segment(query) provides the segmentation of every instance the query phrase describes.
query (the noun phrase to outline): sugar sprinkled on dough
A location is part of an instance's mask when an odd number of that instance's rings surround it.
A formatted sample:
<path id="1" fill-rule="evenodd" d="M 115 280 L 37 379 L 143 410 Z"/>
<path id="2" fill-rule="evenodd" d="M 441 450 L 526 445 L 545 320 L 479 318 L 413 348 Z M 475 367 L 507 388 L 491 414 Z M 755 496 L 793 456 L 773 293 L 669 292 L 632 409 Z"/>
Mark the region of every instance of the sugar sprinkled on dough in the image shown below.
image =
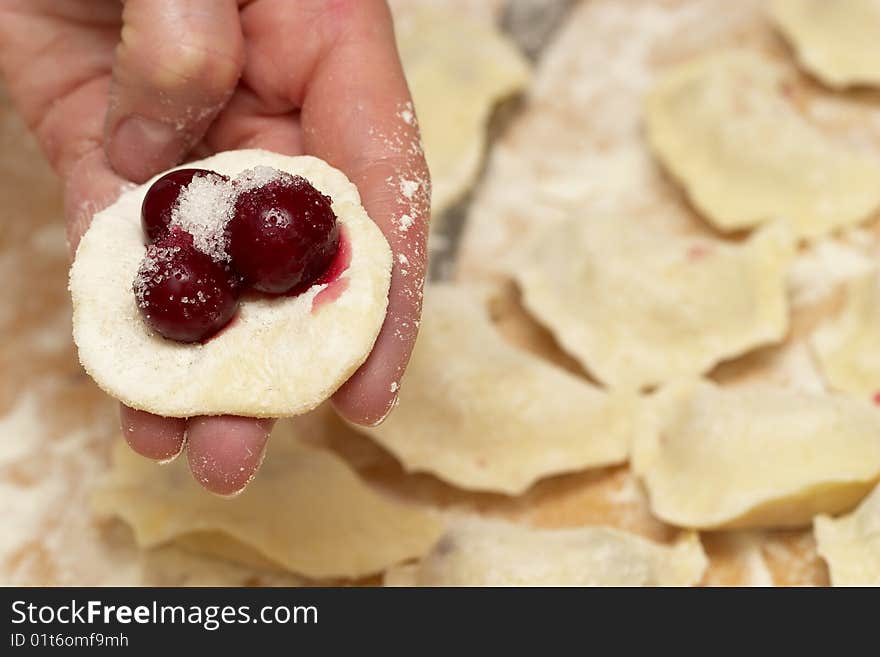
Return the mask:
<path id="1" fill-rule="evenodd" d="M 161 271 L 160 264 L 170 261 L 180 250 L 179 245 L 169 247 L 153 247 L 147 250 L 147 254 L 142 262 L 134 281 L 133 288 L 138 304 L 142 309 L 147 306 L 146 298 L 150 293 L 148 282 L 162 283 L 163 277 Z"/>
<path id="2" fill-rule="evenodd" d="M 260 165 L 243 171 L 236 176 L 234 181 L 235 197 L 244 192 L 259 187 L 263 186 L 274 180 L 290 175 L 282 171 L 266 166 Z"/>
<path id="3" fill-rule="evenodd" d="M 233 216 L 236 199 L 242 193 L 264 185 L 286 174 L 269 166 L 258 166 L 243 171 L 237 175 L 233 181 L 226 180 L 213 174 L 195 176 L 190 184 L 182 190 L 172 214 L 172 225 L 178 226 L 192 235 L 194 247 L 217 262 L 228 262 L 230 257 L 227 251 L 228 245 L 226 226 Z M 276 220 L 281 222 L 281 215 L 276 215 Z"/>
<path id="4" fill-rule="evenodd" d="M 171 224 L 179 227 L 192 235 L 194 247 L 217 262 L 225 262 L 230 260 L 227 250 L 226 226 L 232 215 L 236 191 L 231 183 L 216 175 L 208 174 L 195 176 L 190 184 L 182 190 L 172 214 Z"/>

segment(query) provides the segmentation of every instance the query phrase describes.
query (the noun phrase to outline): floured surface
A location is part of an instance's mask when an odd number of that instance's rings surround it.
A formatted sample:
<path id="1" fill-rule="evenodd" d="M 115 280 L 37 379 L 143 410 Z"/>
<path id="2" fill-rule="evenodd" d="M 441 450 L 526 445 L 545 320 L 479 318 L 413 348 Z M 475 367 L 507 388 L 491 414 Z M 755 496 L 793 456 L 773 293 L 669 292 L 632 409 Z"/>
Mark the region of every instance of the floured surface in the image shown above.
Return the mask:
<path id="1" fill-rule="evenodd" d="M 501 522 L 469 518 L 455 521 L 429 555 L 417 565 L 391 570 L 386 576 L 386 585 L 397 586 L 689 586 L 699 583 L 708 562 L 695 534 L 687 535 L 671 548 L 656 544 L 634 535 L 605 527 L 553 530 L 539 530 Z"/>
<path id="2" fill-rule="evenodd" d="M 377 573 L 394 564 L 427 552 L 441 530 L 439 523 L 428 514 L 384 498 L 363 485 L 345 463 L 327 451 L 300 444 L 290 423 L 281 422 L 271 437 L 267 455 L 257 478 L 236 498 L 220 498 L 202 489 L 194 480 L 183 459 L 162 467 L 132 453 L 125 445 L 118 446 L 110 476 L 93 498 L 97 512 L 121 517 L 132 526 L 139 546 L 153 547 L 193 533 L 218 532 L 255 551 L 277 566 L 311 578 L 349 577 L 354 578 Z"/>
<path id="3" fill-rule="evenodd" d="M 811 238 L 867 219 L 880 203 L 880 160 L 862 154 L 840 141 L 829 138 L 804 119 L 787 97 L 786 84 L 792 73 L 765 55 L 748 50 L 732 50 L 689 61 L 668 71 L 647 96 L 645 120 L 647 139 L 656 155 L 683 186 L 692 202 L 710 222 L 725 231 L 747 228 L 774 220 L 785 221 L 798 236 Z"/>
<path id="4" fill-rule="evenodd" d="M 634 443 L 632 466 L 647 487 L 653 512 L 670 524 L 693 528 L 749 527 L 793 527 L 807 525 L 817 512 L 838 513 L 852 509 L 880 477 L 880 411 L 875 406 L 849 398 L 799 392 L 764 384 L 725 390 L 707 382 L 685 382 L 661 390 L 653 402 L 654 417 Z"/>
<path id="5" fill-rule="evenodd" d="M 853 279 L 846 284 L 844 304 L 837 314 L 827 318 L 814 334 L 812 342 L 824 375 L 830 387 L 866 399 L 874 399 L 880 392 L 880 278 L 875 270 Z"/>
<path id="6" fill-rule="evenodd" d="M 415 106 L 432 181 L 432 212 L 435 219 L 441 219 L 445 210 L 468 190 L 476 178 L 484 155 L 489 117 L 495 104 L 521 90 L 528 83 L 529 71 L 527 63 L 512 43 L 493 26 L 464 17 L 459 12 L 423 7 L 397 10 L 395 27 L 401 57 Z M 404 119 L 414 120 L 413 115 L 404 111 Z"/>
<path id="7" fill-rule="evenodd" d="M 590 384 L 508 345 L 491 325 L 486 298 L 491 293 L 473 288 L 436 284 L 427 288 L 419 341 L 401 384 L 400 405 L 384 423 L 365 432 L 396 455 L 408 470 L 430 472 L 461 488 L 519 494 L 540 477 L 619 463 L 626 459 L 639 406 L 635 395 L 609 395 Z"/>
<path id="8" fill-rule="evenodd" d="M 643 226 L 626 217 L 610 219 L 586 218 L 566 222 L 554 228 L 510 264 L 511 273 L 521 285 L 526 306 L 553 331 L 563 346 L 600 380 L 609 385 L 636 388 L 653 385 L 680 377 L 703 373 L 722 360 L 782 339 L 787 329 L 787 306 L 785 296 L 785 272 L 791 249 L 785 233 L 773 229 L 759 234 L 742 246 L 704 238 L 679 237 Z"/>
<path id="9" fill-rule="evenodd" d="M 214 170 L 229 176 L 262 165 L 305 177 L 321 192 L 331 197 L 341 230 L 350 244 L 351 262 L 339 279 L 346 283 L 340 295 L 331 302 L 312 308 L 323 287 L 316 284 L 297 297 L 244 298 L 235 320 L 204 344 L 184 344 L 165 339 L 150 330 L 141 317 L 131 288 L 144 253 L 139 207 L 152 181 L 124 193 L 114 205 L 98 214 L 80 243 L 69 280 L 74 310 L 74 336 L 83 366 L 106 392 L 132 407 L 165 416 L 180 417 L 227 414 L 261 417 L 285 417 L 309 411 L 331 395 L 367 357 L 385 318 L 392 257 L 384 237 L 362 208 L 358 191 L 343 174 L 315 157 L 290 157 L 257 150 L 228 151 L 187 165 Z"/>
<path id="10" fill-rule="evenodd" d="M 862 84 L 876 86 L 880 83 L 880 75 L 876 63 L 880 58 L 880 2 L 873 0 L 772 0 L 770 11 L 779 28 L 791 42 L 799 60 L 806 68 L 831 86 L 840 87 Z"/>
<path id="11" fill-rule="evenodd" d="M 829 565 L 832 584 L 836 586 L 880 586 L 880 486 L 849 515 L 834 519 L 824 515 L 816 517 L 814 526 L 819 552 Z"/>

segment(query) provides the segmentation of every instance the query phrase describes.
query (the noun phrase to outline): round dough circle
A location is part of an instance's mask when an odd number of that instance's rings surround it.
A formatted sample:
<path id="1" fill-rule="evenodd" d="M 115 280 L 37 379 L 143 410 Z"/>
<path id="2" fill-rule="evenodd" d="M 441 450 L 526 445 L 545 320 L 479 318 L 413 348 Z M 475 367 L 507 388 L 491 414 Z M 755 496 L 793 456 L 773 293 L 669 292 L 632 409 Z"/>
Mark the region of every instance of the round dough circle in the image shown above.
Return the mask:
<path id="1" fill-rule="evenodd" d="M 244 299 L 235 320 L 205 344 L 184 344 L 165 339 L 149 329 L 140 316 L 131 287 L 145 250 L 140 223 L 140 207 L 145 194 L 156 178 L 123 194 L 115 204 L 97 214 L 79 245 L 69 276 L 73 307 L 73 333 L 83 367 L 103 390 L 131 407 L 169 417 L 228 414 L 256 417 L 285 417 L 308 412 L 330 396 L 362 364 L 370 352 L 384 320 L 391 274 L 391 252 L 382 234 L 361 205 L 359 193 L 345 175 L 319 159 L 309 156 L 291 157 L 260 150 L 227 151 L 184 166 L 210 169 L 229 176 L 257 166 L 268 166 L 303 176 L 332 200 L 332 206 L 350 246 L 351 262 L 341 278 L 346 280 L 339 298 L 312 308 L 314 299 L 326 286 L 316 285 L 297 297 Z"/>

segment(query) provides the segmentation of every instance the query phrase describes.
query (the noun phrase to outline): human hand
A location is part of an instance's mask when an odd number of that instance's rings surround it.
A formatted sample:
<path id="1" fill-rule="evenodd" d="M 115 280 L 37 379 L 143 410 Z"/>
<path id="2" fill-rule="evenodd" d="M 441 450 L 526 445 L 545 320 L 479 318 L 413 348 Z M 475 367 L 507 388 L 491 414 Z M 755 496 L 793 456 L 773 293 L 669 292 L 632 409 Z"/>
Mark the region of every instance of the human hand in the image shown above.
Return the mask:
<path id="1" fill-rule="evenodd" d="M 387 318 L 369 359 L 332 398 L 336 409 L 352 423 L 377 424 L 390 412 L 417 333 L 427 253 L 430 183 L 407 88 L 395 46 L 391 16 L 384 1 L 375 0 L 171 0 L 73 0 L 0 0 L 0 68 L 15 104 L 64 183 L 68 239 L 72 253 L 94 214 L 114 201 L 131 180 L 139 183 L 187 158 L 238 148 L 262 148 L 292 155 L 307 153 L 318 156 L 345 172 L 359 188 L 365 208 L 383 232 L 395 255 Z M 164 418 L 122 406 L 122 428 L 130 447 L 147 457 L 166 461 L 185 450 L 193 474 L 207 489 L 223 495 L 241 491 L 259 469 L 272 421 L 235 417 Z"/>

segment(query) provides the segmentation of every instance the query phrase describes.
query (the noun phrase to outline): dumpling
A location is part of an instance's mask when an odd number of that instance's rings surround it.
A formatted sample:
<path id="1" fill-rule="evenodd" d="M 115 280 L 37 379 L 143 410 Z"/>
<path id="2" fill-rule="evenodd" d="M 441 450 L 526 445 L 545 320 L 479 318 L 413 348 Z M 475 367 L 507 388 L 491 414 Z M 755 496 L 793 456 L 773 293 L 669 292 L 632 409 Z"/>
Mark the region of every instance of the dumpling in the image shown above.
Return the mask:
<path id="1" fill-rule="evenodd" d="M 536 529 L 500 521 L 475 518 L 463 518 L 452 523 L 449 530 L 426 557 L 419 564 L 391 569 L 386 575 L 385 586 L 692 586 L 699 583 L 707 566 L 707 560 L 696 534 L 688 534 L 673 545 L 658 544 L 634 534 L 607 527 L 584 527 L 565 529 Z"/>
<path id="2" fill-rule="evenodd" d="M 844 87 L 854 85 L 880 85 L 880 72 L 876 63 L 880 60 L 880 2 L 872 0 L 774 0 L 771 4 L 771 13 L 777 25 L 794 47 L 799 60 L 811 72 L 833 87 Z"/>
<path id="3" fill-rule="evenodd" d="M 421 7 L 412 11 L 400 11 L 395 26 L 402 61 L 415 104 L 432 181 L 432 212 L 437 218 L 472 185 L 479 171 L 484 152 L 490 115 L 496 103 L 524 88 L 529 78 L 529 66 L 514 44 L 493 28 L 464 19 L 458 14 Z M 414 112 L 405 108 L 400 111 L 404 120 L 413 121 Z"/>
<path id="4" fill-rule="evenodd" d="M 610 386 L 639 388 L 706 372 L 719 362 L 761 346 L 782 341 L 789 321 L 785 290 L 785 271 L 793 250 L 785 232 L 771 227 L 742 244 L 730 244 L 713 238 L 676 236 L 624 219 L 578 219 L 549 231 L 520 257 L 513 257 L 511 274 L 521 286 L 526 307 L 555 334 L 562 347 L 578 359 L 598 380 Z"/>
<path id="5" fill-rule="evenodd" d="M 253 564 L 252 553 L 259 555 L 256 561 L 312 578 L 359 577 L 377 573 L 394 564 L 425 554 L 442 531 L 439 521 L 425 511 L 387 499 L 368 487 L 340 458 L 329 451 L 301 444 L 292 434 L 290 421 L 280 421 L 270 439 L 267 456 L 258 476 L 243 493 L 231 499 L 218 497 L 202 489 L 191 475 L 183 458 L 162 467 L 137 455 L 121 443 L 115 453 L 113 469 L 94 497 L 94 506 L 99 514 L 118 516 L 133 528 L 138 546 L 151 547 L 177 540 L 196 550 L 204 549 L 206 535 L 217 539 L 219 555 Z"/>
<path id="6" fill-rule="evenodd" d="M 838 513 L 852 509 L 880 477 L 880 411 L 873 405 L 845 397 L 797 391 L 766 384 L 724 389 L 703 380 L 678 383 L 661 390 L 653 401 L 653 417 L 635 439 L 632 466 L 648 490 L 651 508 L 659 518 L 676 526 L 705 529 L 759 527 L 791 527 L 809 524 L 816 513 Z"/>
<path id="7" fill-rule="evenodd" d="M 645 122 L 648 141 L 654 153 L 685 189 L 694 205 L 712 224 L 725 231 L 749 228 L 774 219 L 786 222 L 798 237 L 813 238 L 866 219 L 880 204 L 880 163 L 827 136 L 805 120 L 786 99 L 786 70 L 769 59 L 749 51 L 727 51 L 691 61 L 669 71 L 647 96 Z"/>
<path id="8" fill-rule="evenodd" d="M 507 343 L 492 325 L 483 292 L 473 288 L 437 283 L 427 288 L 420 334 L 400 390 L 399 406 L 385 422 L 374 428 L 359 428 L 395 455 L 409 471 L 429 472 L 460 488 L 518 494 L 540 478 L 554 474 L 619 463 L 626 460 L 638 409 L 636 395 L 622 393 L 611 395 L 573 375 Z"/>

